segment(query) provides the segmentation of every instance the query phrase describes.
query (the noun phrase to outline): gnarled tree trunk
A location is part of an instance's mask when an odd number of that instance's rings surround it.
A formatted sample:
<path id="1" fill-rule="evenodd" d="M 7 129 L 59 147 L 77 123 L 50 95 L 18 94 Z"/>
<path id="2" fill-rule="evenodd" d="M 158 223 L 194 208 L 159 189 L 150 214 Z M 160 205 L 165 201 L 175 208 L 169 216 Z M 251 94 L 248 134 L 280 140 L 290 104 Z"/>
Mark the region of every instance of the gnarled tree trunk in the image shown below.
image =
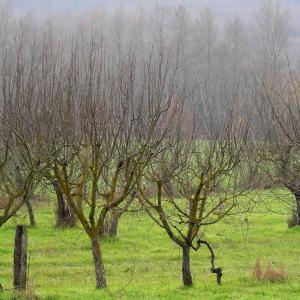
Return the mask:
<path id="1" fill-rule="evenodd" d="M 182 247 L 182 275 L 184 286 L 190 287 L 193 286 L 192 275 L 191 276 L 190 263 L 190 246 L 186 245 Z"/>
<path id="2" fill-rule="evenodd" d="M 103 289 L 107 287 L 106 280 L 105 271 L 102 257 L 101 252 L 98 236 L 91 238 L 92 245 L 92 249 L 94 265 L 95 270 L 96 282 L 96 287 L 99 289 Z"/>
<path id="3" fill-rule="evenodd" d="M 57 198 L 56 220 L 56 226 L 59 227 L 74 227 L 76 224 L 76 218 L 74 214 L 64 199 L 63 193 L 60 187 L 58 182 L 54 179 L 52 179 L 51 182 L 56 194 Z"/>

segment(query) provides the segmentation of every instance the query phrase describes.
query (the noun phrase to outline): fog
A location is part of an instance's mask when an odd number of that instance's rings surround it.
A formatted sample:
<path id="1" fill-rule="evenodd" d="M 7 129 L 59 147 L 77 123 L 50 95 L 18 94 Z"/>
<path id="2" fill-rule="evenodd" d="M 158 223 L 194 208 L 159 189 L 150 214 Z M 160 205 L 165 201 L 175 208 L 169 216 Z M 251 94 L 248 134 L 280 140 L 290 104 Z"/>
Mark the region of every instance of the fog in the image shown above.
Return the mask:
<path id="1" fill-rule="evenodd" d="M 186 7 L 191 14 L 196 14 L 199 9 L 208 6 L 220 17 L 225 18 L 237 14 L 244 19 L 251 18 L 253 10 L 257 10 L 261 6 L 262 2 L 261 0 L 163 0 L 159 1 L 139 0 L 85 0 L 87 1 L 74 0 L 70 1 L 66 0 L 48 0 L 44 1 L 32 0 L 13 0 L 9 2 L 4 0 L 1 0 L 2 3 L 10 3 L 10 5 L 16 14 L 20 15 L 31 12 L 45 16 L 51 14 L 62 14 L 83 13 L 96 8 L 106 9 L 112 11 L 117 8 L 121 7 L 126 10 L 133 10 L 139 7 L 144 7 L 145 9 L 149 9 L 158 4 L 168 6 L 175 6 L 182 5 Z M 299 24 L 300 1 L 296 0 L 276 0 L 275 2 L 285 9 L 288 10 L 292 19 Z"/>
<path id="2" fill-rule="evenodd" d="M 245 23 L 251 23 L 264 1 L 258 0 L 162 0 L 158 1 L 140 0 L 87 0 L 83 1 L 77 0 L 47 0 L 43 1 L 33 0 L 14 0 L 10 1 L 4 0 L 0 0 L 2 7 L 8 7 L 12 15 L 16 18 L 21 18 L 27 15 L 33 16 L 36 18 L 43 19 L 51 17 L 62 18 L 66 21 L 66 18 L 83 17 L 97 11 L 103 11 L 112 13 L 117 9 L 121 9 L 129 13 L 134 14 L 139 10 L 150 11 L 156 5 L 167 7 L 170 9 L 179 6 L 184 6 L 192 17 L 196 17 L 201 9 L 208 7 L 211 9 L 217 18 L 217 22 L 222 25 L 234 16 L 239 16 Z M 279 5 L 287 13 L 291 26 L 291 33 L 290 40 L 295 52 L 300 43 L 300 0 L 275 0 L 273 2 Z"/>
<path id="3" fill-rule="evenodd" d="M 176 71 L 188 97 L 187 102 L 204 112 L 203 93 L 214 101 L 214 107 L 218 108 L 224 105 L 237 84 L 244 102 L 250 102 L 250 93 L 254 87 L 252 80 L 259 77 L 299 68 L 299 35 L 297 31 L 297 22 L 294 17 L 300 6 L 299 1 L 238 1 L 234 0 L 212 1 L 163 1 L 154 3 L 149 1 L 42 1 L 2 1 L 1 35 L 2 55 L 6 55 L 8 45 L 13 49 L 18 46 L 19 41 L 23 43 L 24 53 L 32 54 L 30 47 L 43 48 L 46 40 L 54 50 L 60 52 L 59 48 L 63 47 L 63 55 L 67 58 L 71 51 L 76 51 L 76 43 L 84 45 L 86 53 L 95 48 L 92 40 L 97 40 L 106 59 L 113 62 L 111 68 L 119 68 L 119 63 L 127 57 L 134 55 L 138 65 L 153 52 L 159 58 L 161 52 L 167 56 Z"/>

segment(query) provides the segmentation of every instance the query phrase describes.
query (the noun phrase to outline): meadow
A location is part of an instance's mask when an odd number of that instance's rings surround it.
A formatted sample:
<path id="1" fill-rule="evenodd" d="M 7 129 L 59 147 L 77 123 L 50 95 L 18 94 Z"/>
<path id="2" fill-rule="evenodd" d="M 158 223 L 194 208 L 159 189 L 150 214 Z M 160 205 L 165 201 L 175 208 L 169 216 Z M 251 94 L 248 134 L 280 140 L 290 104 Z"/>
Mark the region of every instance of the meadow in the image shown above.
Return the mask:
<path id="1" fill-rule="evenodd" d="M 104 261 L 107 274 L 108 290 L 95 290 L 94 273 L 89 240 L 79 225 L 76 229 L 55 229 L 54 202 L 36 204 L 36 217 L 38 224 L 36 228 L 28 227 L 29 267 L 29 286 L 28 299 L 56 300 L 61 299 L 188 299 L 300 299 L 300 262 L 300 227 L 289 228 L 287 225 L 287 216 L 283 214 L 264 212 L 264 209 L 258 209 L 250 213 L 225 219 L 221 222 L 208 228 L 204 233 L 206 239 L 213 244 L 216 255 L 216 265 L 223 268 L 222 286 L 217 286 L 215 275 L 210 273 L 209 252 L 204 248 L 192 253 L 192 270 L 195 286 L 191 288 L 184 288 L 181 279 L 181 251 L 156 224 L 143 213 L 127 213 L 121 220 L 117 239 L 104 238 L 103 247 Z M 5 290 L 0 295 L 0 299 L 23 299 L 10 290 L 13 284 L 13 249 L 15 229 L 16 224 L 28 223 L 25 212 L 21 212 L 2 227 L 0 233 L 0 281 Z M 257 258 L 265 266 L 270 264 L 276 268 L 283 268 L 288 276 L 285 280 L 274 283 L 253 278 L 252 273 Z M 279 211 L 282 203 L 274 196 L 273 204 Z M 260 197 L 266 197 L 263 193 Z"/>

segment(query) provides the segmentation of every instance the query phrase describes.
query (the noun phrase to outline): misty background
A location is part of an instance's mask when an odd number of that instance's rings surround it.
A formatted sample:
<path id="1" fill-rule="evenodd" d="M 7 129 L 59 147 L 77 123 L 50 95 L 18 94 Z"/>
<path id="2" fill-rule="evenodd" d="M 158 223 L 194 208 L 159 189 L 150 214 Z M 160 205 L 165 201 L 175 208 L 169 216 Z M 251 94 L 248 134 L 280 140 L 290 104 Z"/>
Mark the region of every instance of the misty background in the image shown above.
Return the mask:
<path id="1" fill-rule="evenodd" d="M 111 13 L 118 9 L 121 9 L 128 13 L 133 13 L 137 10 L 149 10 L 158 5 L 166 7 L 184 6 L 190 15 L 196 17 L 203 8 L 208 7 L 212 10 L 218 22 L 222 23 L 235 16 L 239 16 L 243 22 L 251 22 L 262 5 L 263 1 L 259 0 L 162 0 L 158 1 L 140 0 L 49 0 L 40 1 L 38 0 L 0 0 L 1 7 L 8 7 L 11 13 L 16 19 L 28 15 L 38 18 L 59 17 L 64 18 L 83 17 L 96 11 L 103 11 Z M 295 53 L 300 45 L 300 0 L 275 0 L 274 3 L 278 4 L 282 9 L 286 11 L 291 27 L 290 44 Z"/>

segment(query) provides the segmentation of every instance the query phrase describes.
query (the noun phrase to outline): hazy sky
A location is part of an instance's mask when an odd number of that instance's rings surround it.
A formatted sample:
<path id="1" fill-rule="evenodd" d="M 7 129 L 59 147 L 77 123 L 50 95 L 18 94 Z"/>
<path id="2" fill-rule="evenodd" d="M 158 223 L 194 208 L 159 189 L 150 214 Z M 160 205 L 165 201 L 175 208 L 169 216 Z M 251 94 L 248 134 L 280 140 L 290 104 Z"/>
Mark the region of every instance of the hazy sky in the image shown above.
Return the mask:
<path id="1" fill-rule="evenodd" d="M 11 1 L 4 0 L 0 0 L 0 2 L 10 2 L 17 13 L 21 13 L 29 11 L 33 11 L 37 13 L 49 14 L 58 12 L 63 13 L 85 11 L 97 6 L 109 9 L 122 5 L 124 9 L 131 9 L 142 4 L 145 8 L 151 6 L 156 3 L 160 3 L 168 5 L 173 4 L 183 4 L 192 11 L 203 6 L 210 6 L 220 15 L 225 16 L 237 13 L 248 17 L 252 10 L 259 6 L 264 0 L 162 0 L 158 1 L 154 0 L 9 0 Z M 293 16 L 298 16 L 300 20 L 300 0 L 275 0 L 275 2 L 279 2 L 282 6 L 287 8 Z"/>
<path id="2" fill-rule="evenodd" d="M 0 0 L 0 2 L 6 2 L 10 3 L 12 8 L 16 15 L 21 15 L 27 12 L 32 12 L 38 16 L 74 14 L 79 14 L 88 12 L 96 7 L 104 9 L 109 11 L 121 6 L 125 10 L 130 10 L 140 6 L 147 8 L 151 7 L 157 3 L 168 5 L 177 5 L 182 4 L 193 14 L 197 13 L 200 8 L 206 6 L 210 6 L 221 19 L 225 19 L 233 15 L 240 15 L 242 19 L 247 20 L 253 15 L 253 11 L 257 10 L 262 4 L 264 0 L 157 0 L 76 0 Z M 294 26 L 294 31 L 300 36 L 300 0 L 274 0 L 274 2 L 278 3 L 289 12 L 289 16 Z"/>

